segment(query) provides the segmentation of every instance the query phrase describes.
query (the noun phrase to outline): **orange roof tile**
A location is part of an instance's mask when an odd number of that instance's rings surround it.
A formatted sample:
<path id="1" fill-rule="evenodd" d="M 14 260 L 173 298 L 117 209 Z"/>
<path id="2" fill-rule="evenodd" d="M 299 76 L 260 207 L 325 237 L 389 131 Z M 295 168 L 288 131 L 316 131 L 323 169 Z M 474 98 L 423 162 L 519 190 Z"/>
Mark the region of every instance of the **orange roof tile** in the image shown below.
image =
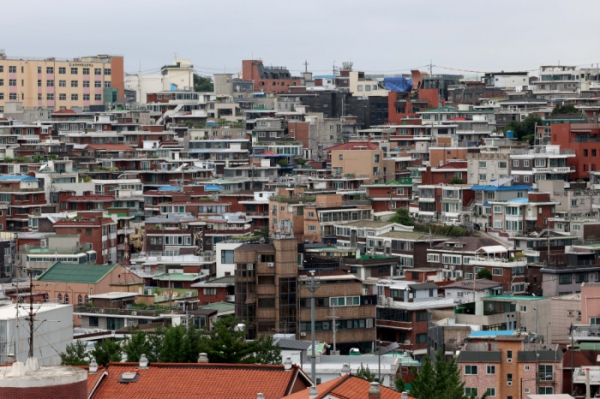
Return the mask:
<path id="1" fill-rule="evenodd" d="M 368 399 L 368 391 L 370 387 L 370 382 L 354 376 L 346 375 L 317 385 L 318 396 L 317 399 L 321 399 L 328 397 L 343 399 Z M 392 389 L 381 386 L 381 399 L 400 399 L 402 394 Z M 307 399 L 311 388 L 309 388 L 284 397 L 286 399 Z M 410 397 L 408 399 L 415 399 Z"/>
<path id="2" fill-rule="evenodd" d="M 102 149 L 112 151 L 133 151 L 134 149 L 133 147 L 123 144 L 88 144 L 87 146 L 88 148 L 97 149 Z"/>
<path id="3" fill-rule="evenodd" d="M 172 399 L 199 397 L 206 399 L 221 399 L 226 398 L 247 399 L 255 399 L 258 393 L 263 393 L 266 398 L 281 398 L 294 391 L 294 387 L 302 389 L 310 384 L 309 379 L 295 364 L 291 371 L 285 371 L 282 365 L 211 364 L 207 363 L 172 364 L 154 363 L 146 370 L 138 370 L 138 363 L 110 363 L 107 369 L 108 373 L 102 380 L 90 399 Z M 119 378 L 125 372 L 139 373 L 139 380 L 125 384 L 119 382 Z"/>

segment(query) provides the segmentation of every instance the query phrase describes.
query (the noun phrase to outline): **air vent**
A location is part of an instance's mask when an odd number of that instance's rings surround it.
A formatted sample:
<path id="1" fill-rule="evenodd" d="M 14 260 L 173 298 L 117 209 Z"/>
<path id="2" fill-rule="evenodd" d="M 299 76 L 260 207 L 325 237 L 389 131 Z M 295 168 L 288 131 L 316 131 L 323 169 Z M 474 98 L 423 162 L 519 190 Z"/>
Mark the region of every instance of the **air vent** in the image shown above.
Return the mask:
<path id="1" fill-rule="evenodd" d="M 119 379 L 119 382 L 125 384 L 136 382 L 139 378 L 139 374 L 132 372 L 124 372 L 126 373 L 122 373 Z"/>

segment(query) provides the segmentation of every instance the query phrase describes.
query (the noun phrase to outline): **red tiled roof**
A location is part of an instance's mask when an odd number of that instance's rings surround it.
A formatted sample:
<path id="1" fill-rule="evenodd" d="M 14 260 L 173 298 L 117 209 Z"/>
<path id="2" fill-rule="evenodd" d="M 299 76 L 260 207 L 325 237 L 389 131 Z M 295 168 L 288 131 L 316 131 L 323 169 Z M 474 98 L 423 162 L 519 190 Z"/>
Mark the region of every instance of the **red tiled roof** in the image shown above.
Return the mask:
<path id="1" fill-rule="evenodd" d="M 134 148 L 124 144 L 88 144 L 87 147 L 95 149 L 116 150 L 134 151 Z"/>
<path id="2" fill-rule="evenodd" d="M 469 121 L 473 119 L 466 117 L 455 117 L 457 118 L 448 119 L 448 121 Z"/>
<path id="3" fill-rule="evenodd" d="M 198 363 L 178 364 L 152 363 L 147 370 L 138 370 L 138 363 L 110 363 L 107 369 L 108 373 L 102 380 L 91 399 L 172 399 L 186 398 L 221 399 L 226 398 L 247 399 L 255 399 L 258 393 L 263 393 L 266 398 L 282 398 L 292 392 L 297 383 L 302 388 L 309 385 L 309 379 L 300 371 L 298 366 L 293 366 L 291 371 L 285 371 L 282 365 L 259 365 Z M 120 383 L 119 379 L 124 372 L 131 372 L 139 374 L 138 381 L 126 384 Z M 303 385 L 300 380 L 304 381 Z"/>
<path id="4" fill-rule="evenodd" d="M 280 155 L 276 153 L 277 152 L 269 151 L 267 151 L 259 155 Z"/>
<path id="5" fill-rule="evenodd" d="M 353 150 L 361 148 L 361 149 L 365 149 L 371 150 L 375 150 L 379 148 L 379 144 L 374 142 L 365 141 L 363 142 L 349 142 L 336 145 L 324 149 L 324 151 L 329 152 L 333 150 Z"/>
<path id="6" fill-rule="evenodd" d="M 317 399 L 322 399 L 327 397 L 343 399 L 368 399 L 368 391 L 370 387 L 370 382 L 354 376 L 346 375 L 317 385 L 318 394 Z M 381 386 L 381 399 L 401 399 L 402 393 L 386 387 Z M 285 397 L 283 399 L 308 399 L 310 388 L 306 389 Z"/>
<path id="7" fill-rule="evenodd" d="M 88 395 L 92 392 L 99 382 L 102 377 L 102 375 L 106 370 L 103 366 L 99 366 L 96 374 L 90 374 L 88 373 L 87 383 L 88 389 Z M 89 371 L 89 367 L 85 366 L 86 367 L 80 367 L 82 368 Z"/>
<path id="8" fill-rule="evenodd" d="M 449 162 L 441 166 L 437 167 L 437 169 L 450 169 L 463 168 L 467 168 L 468 166 L 467 162 Z"/>

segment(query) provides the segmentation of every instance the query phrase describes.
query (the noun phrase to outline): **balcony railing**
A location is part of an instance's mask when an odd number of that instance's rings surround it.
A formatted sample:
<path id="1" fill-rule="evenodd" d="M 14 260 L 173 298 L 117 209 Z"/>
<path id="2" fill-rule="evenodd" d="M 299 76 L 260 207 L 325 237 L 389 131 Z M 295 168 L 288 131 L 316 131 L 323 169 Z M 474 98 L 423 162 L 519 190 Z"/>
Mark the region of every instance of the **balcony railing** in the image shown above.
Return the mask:
<path id="1" fill-rule="evenodd" d="M 110 315 L 133 316 L 159 317 L 163 314 L 170 313 L 172 312 L 177 314 L 181 313 L 180 307 L 174 307 L 170 310 L 149 310 L 131 309 L 109 308 L 99 308 L 90 306 L 80 305 L 74 305 L 74 313 L 80 313 L 103 314 Z"/>

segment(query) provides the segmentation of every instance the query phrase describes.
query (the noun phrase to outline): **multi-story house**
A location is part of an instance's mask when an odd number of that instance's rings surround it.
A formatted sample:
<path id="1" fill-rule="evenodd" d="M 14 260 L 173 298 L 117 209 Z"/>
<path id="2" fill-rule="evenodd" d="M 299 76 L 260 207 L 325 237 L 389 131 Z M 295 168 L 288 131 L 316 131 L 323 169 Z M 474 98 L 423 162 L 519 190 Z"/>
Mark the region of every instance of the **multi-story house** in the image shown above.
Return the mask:
<path id="1" fill-rule="evenodd" d="M 238 138 L 216 139 L 211 138 L 207 140 L 194 139 L 189 141 L 186 148 L 185 146 L 183 151 L 188 151 L 191 158 L 214 162 L 216 173 L 222 175 L 225 167 L 246 165 L 249 161 L 248 159 L 250 140 L 245 138 Z"/>
<path id="2" fill-rule="evenodd" d="M 419 208 L 418 213 L 418 217 L 425 220 L 429 219 L 438 220 L 444 223 L 451 224 L 457 224 L 470 222 L 473 214 L 473 205 L 475 193 L 471 189 L 471 185 L 459 184 L 451 184 L 427 185 L 423 184 L 418 186 L 419 195 L 418 200 Z"/>
<path id="3" fill-rule="evenodd" d="M 576 156 L 574 149 L 562 149 L 557 145 L 550 145 L 543 147 L 536 147 L 532 149 L 524 150 L 525 149 L 513 150 L 510 152 L 511 174 L 514 178 L 515 183 L 529 185 L 536 188 L 539 180 L 563 180 L 565 183 L 565 187 L 568 187 L 568 181 L 572 173 L 576 172 L 575 167 L 569 166 L 568 159 Z"/>
<path id="4" fill-rule="evenodd" d="M 411 352 L 415 358 L 422 358 L 427 352 L 428 310 L 452 310 L 455 306 L 454 300 L 439 295 L 439 287 L 433 283 L 419 283 L 397 280 L 380 280 L 377 284 L 377 338 L 383 341 L 399 343 L 400 348 Z"/>
<path id="5" fill-rule="evenodd" d="M 548 107 L 548 100 L 529 97 L 519 97 L 517 98 L 509 99 L 499 102 L 500 107 L 495 111 L 495 119 L 498 130 L 504 129 L 504 127 L 513 121 L 522 121 L 531 113 L 539 113 L 543 115 L 551 113 L 552 108 Z"/>
<path id="6" fill-rule="evenodd" d="M 340 150 L 334 148 L 339 147 L 339 145 L 329 149 L 331 167 L 335 175 L 346 175 L 362 177 L 368 177 L 368 182 L 385 182 L 385 177 L 383 176 L 384 162 L 384 155 L 382 149 L 360 149 L 348 150 L 344 149 Z"/>
<path id="7" fill-rule="evenodd" d="M 367 197 L 371 198 L 373 209 L 375 215 L 390 213 L 395 213 L 398 208 L 408 209 L 408 204 L 413 198 L 413 180 L 410 177 L 402 178 L 385 183 L 376 183 L 362 186 L 366 188 L 366 193 Z"/>
<path id="8" fill-rule="evenodd" d="M 486 184 L 476 185 L 470 188 L 475 192 L 475 199 L 473 204 L 474 210 L 473 221 L 479 224 L 484 230 L 491 225 L 492 206 L 489 201 L 497 201 L 502 202 L 519 198 L 523 198 L 527 197 L 527 192 L 532 190 L 530 186 L 526 185 L 512 185 L 512 177 L 504 177 L 493 180 Z"/>
<path id="9" fill-rule="evenodd" d="M 550 395 L 562 392 L 563 388 L 563 353 L 558 345 L 530 343 L 525 343 L 526 335 L 498 335 L 494 337 L 488 334 L 489 338 L 480 339 L 475 342 L 466 343 L 458 355 L 457 364 L 461 372 L 461 378 L 465 385 L 465 395 L 470 395 L 474 393 L 478 397 L 487 392 L 489 397 L 508 398 L 520 398 L 531 394 Z M 474 340 L 479 334 L 472 333 L 469 338 Z"/>
<path id="10" fill-rule="evenodd" d="M 556 207 L 560 202 L 550 200 L 550 193 L 538 192 L 528 192 L 526 197 L 517 198 L 505 201 L 497 200 L 488 201 L 492 208 L 490 223 L 493 232 L 497 233 L 501 236 L 506 238 L 529 233 L 535 231 L 539 231 L 548 226 L 548 219 L 554 216 Z"/>
<path id="11" fill-rule="evenodd" d="M 43 182 L 36 178 L 26 175 L 0 175 L 0 202 L 8 203 L 8 208 L 6 211 L 6 230 L 11 231 L 21 231 L 28 228 L 28 216 L 41 213 L 41 208 L 47 203 L 46 198 L 46 193 L 43 186 Z"/>
<path id="12" fill-rule="evenodd" d="M 467 183 L 472 184 L 486 185 L 503 178 L 510 176 L 510 163 L 509 154 L 497 152 L 488 151 L 480 147 L 480 152 L 471 152 L 467 154 L 467 158 L 468 164 Z"/>
<path id="13" fill-rule="evenodd" d="M 275 66 L 265 66 L 262 60 L 242 60 L 242 70 L 241 79 L 248 80 L 253 82 L 255 91 L 270 93 L 287 93 L 290 86 L 302 86 L 302 81 L 300 77 L 292 77 L 287 67 Z"/>
<path id="14" fill-rule="evenodd" d="M 284 236 L 280 238 L 272 238 L 270 244 L 245 244 L 235 248 L 234 255 L 236 265 L 235 276 L 235 293 L 236 317 L 249 323 L 249 337 L 266 334 L 284 333 L 293 334 L 300 340 L 311 340 L 310 292 L 307 287 L 310 278 L 308 271 L 312 264 L 308 264 L 299 271 L 303 262 L 299 261 L 297 239 Z M 364 351 L 372 351 L 375 338 L 375 311 L 376 297 L 363 289 L 362 280 L 342 271 L 319 277 L 321 284 L 315 293 L 316 318 L 315 331 L 318 342 L 333 342 L 334 330 L 337 349 L 344 353 L 348 353 L 351 347 L 359 347 Z"/>
<path id="15" fill-rule="evenodd" d="M 332 195 L 316 195 L 314 202 L 304 204 L 304 240 L 311 242 L 318 242 L 327 237 L 335 237 L 335 226 L 341 222 L 348 221 L 369 220 L 373 220 L 373 209 L 369 200 L 343 200 L 343 195 L 334 194 Z"/>
<path id="16" fill-rule="evenodd" d="M 0 110 L 4 112 L 4 107 L 7 102 L 22 102 L 24 106 L 48 108 L 54 110 L 64 110 L 76 107 L 87 109 L 91 106 L 106 105 L 124 97 L 124 61 L 122 56 L 101 55 L 69 59 L 59 59 L 54 57 L 42 59 L 11 58 L 2 51 L 0 55 L 0 77 L 4 86 L 10 88 L 0 101 Z"/>
<path id="17" fill-rule="evenodd" d="M 304 211 L 305 203 L 314 201 L 316 197 L 310 194 L 304 194 L 304 188 L 295 188 L 295 192 L 290 191 L 283 188 L 279 188 L 276 195 L 269 198 L 269 228 L 272 232 L 274 228 L 280 225 L 281 221 L 286 220 L 290 223 L 293 236 L 300 241 L 304 241 L 304 233 L 305 229 L 304 222 Z"/>
<path id="18" fill-rule="evenodd" d="M 116 263 L 117 259 L 117 215 L 105 217 L 102 211 L 78 211 L 76 217 L 72 218 L 66 218 L 56 222 L 53 226 L 57 235 L 79 235 L 79 242 L 82 244 L 90 244 L 92 250 L 96 251 L 96 259 L 98 264 Z"/>
<path id="19" fill-rule="evenodd" d="M 163 215 L 146 218 L 145 223 L 145 248 L 147 253 L 156 253 L 169 256 L 190 254 L 194 255 L 198 250 L 198 245 L 202 240 L 202 227 L 193 225 L 192 222 L 198 222 L 198 218 L 189 213 L 164 213 Z"/>

